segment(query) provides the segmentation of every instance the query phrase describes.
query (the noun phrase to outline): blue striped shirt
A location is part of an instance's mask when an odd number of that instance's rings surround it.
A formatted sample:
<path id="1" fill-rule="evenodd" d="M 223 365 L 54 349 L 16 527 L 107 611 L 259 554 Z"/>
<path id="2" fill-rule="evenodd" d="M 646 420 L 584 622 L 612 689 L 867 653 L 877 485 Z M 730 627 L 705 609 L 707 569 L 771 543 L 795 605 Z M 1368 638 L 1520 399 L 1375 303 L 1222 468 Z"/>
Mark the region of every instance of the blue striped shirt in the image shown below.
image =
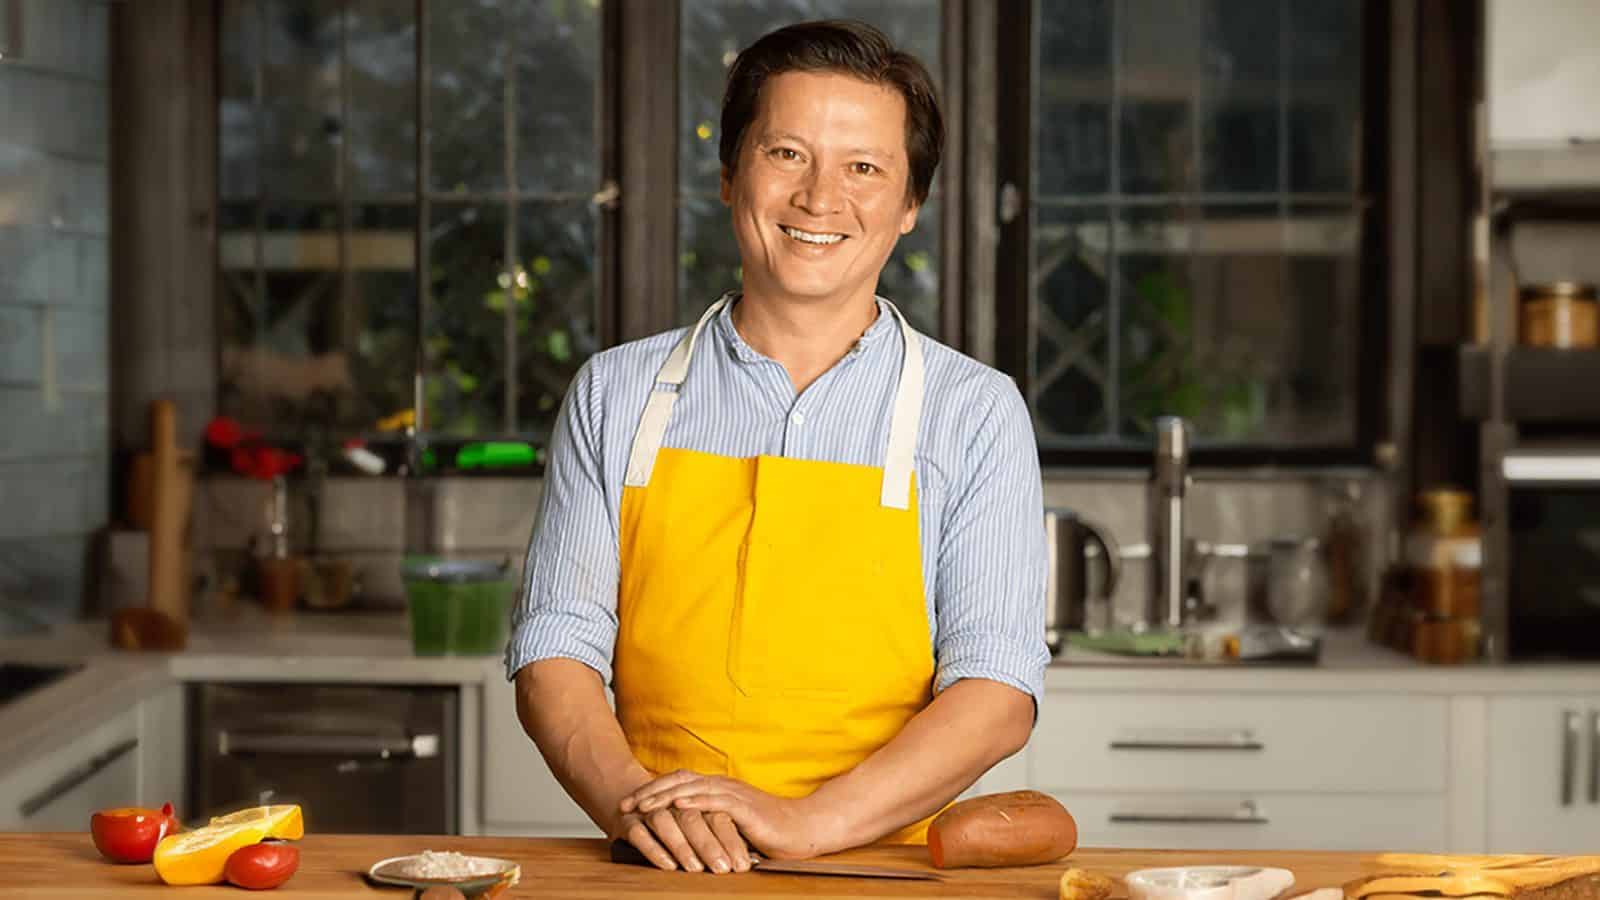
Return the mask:
<path id="1" fill-rule="evenodd" d="M 915 459 L 926 608 L 936 665 L 936 691 L 965 678 L 984 678 L 1010 685 L 1040 699 L 1049 655 L 1044 642 L 1044 601 L 1047 564 L 1041 480 L 1033 429 L 1026 403 L 1009 377 L 924 336 L 925 394 Z M 683 333 L 682 328 L 603 351 L 584 364 L 567 393 L 550 445 L 548 465 L 505 659 L 508 679 L 529 662 L 555 657 L 573 658 L 594 668 L 608 684 L 618 627 L 619 521 L 625 469 L 633 437 L 658 370 Z M 879 316 L 846 356 L 797 396 L 784 366 L 754 350 L 739 336 L 725 307 L 698 342 L 662 445 L 740 458 L 762 455 L 883 466 L 904 344 L 893 316 L 880 302 Z"/>

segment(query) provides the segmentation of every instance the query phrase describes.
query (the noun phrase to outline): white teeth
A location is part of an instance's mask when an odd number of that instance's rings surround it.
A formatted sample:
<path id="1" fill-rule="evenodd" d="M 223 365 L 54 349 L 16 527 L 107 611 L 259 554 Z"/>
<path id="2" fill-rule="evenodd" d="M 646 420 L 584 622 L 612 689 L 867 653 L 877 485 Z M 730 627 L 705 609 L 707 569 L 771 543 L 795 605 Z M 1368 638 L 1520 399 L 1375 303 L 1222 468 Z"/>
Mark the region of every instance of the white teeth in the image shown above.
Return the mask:
<path id="1" fill-rule="evenodd" d="M 843 240 L 845 236 L 841 234 L 820 234 L 803 231 L 787 226 L 780 226 L 781 230 L 787 235 L 795 239 L 812 244 L 827 245 L 833 244 Z"/>

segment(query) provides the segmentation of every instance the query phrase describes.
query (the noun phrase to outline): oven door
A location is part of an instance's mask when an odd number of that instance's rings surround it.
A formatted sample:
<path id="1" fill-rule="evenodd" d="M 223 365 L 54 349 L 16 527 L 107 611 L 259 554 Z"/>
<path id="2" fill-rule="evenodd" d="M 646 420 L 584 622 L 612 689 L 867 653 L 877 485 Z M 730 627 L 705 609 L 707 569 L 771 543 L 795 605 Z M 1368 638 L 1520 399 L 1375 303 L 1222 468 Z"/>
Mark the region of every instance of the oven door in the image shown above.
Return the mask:
<path id="1" fill-rule="evenodd" d="M 1576 451 L 1508 454 L 1504 464 L 1509 493 L 1509 588 L 1507 650 L 1511 659 L 1600 659 L 1600 601 L 1600 451 Z"/>
<path id="2" fill-rule="evenodd" d="M 449 834 L 457 833 L 457 692 L 456 688 L 277 684 L 210 684 L 195 687 L 191 808 L 200 820 L 248 806 L 270 803 L 300 803 L 308 830 L 320 833 Z"/>

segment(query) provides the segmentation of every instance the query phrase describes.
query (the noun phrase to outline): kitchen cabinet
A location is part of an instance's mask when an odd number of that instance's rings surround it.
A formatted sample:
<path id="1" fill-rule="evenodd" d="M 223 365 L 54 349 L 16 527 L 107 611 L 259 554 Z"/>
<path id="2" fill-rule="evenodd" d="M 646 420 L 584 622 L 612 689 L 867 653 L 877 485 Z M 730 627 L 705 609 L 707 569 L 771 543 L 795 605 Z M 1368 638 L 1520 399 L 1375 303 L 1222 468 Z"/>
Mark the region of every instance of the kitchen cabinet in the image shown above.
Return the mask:
<path id="1" fill-rule="evenodd" d="M 515 710 L 515 687 L 502 677 L 492 676 L 484 681 L 482 715 L 483 720 L 481 829 L 484 834 L 538 837 L 598 837 L 600 833 L 584 811 L 570 798 L 549 769 L 540 752 L 522 728 Z"/>
<path id="2" fill-rule="evenodd" d="M 181 687 L 168 684 L 140 702 L 80 732 L 63 736 L 59 745 L 8 771 L 0 781 L 0 829 L 83 831 L 95 809 L 135 805 L 157 807 L 164 802 L 182 803 L 184 780 L 184 703 Z"/>
<path id="3" fill-rule="evenodd" d="M 135 805 L 138 789 L 139 712 L 136 706 L 101 722 L 75 737 L 65 739 L 59 748 L 36 756 L 29 762 L 11 770 L 0 784 L 0 828 L 46 831 L 84 830 L 92 813 L 98 808 Z"/>
<path id="4" fill-rule="evenodd" d="M 1354 849 L 1376 846 L 1438 851 L 1448 844 L 1448 699 L 1434 696 L 1341 694 L 1051 693 L 1046 698 L 1027 755 L 1027 786 L 1057 796 L 1075 815 L 1084 845 L 1136 847 L 1271 847 L 1285 849 Z"/>
<path id="5" fill-rule="evenodd" d="M 1600 830 L 1600 692 L 1581 694 L 1507 695 L 1488 699 L 1488 764 L 1487 797 L 1488 849 L 1497 852 L 1593 853 Z"/>

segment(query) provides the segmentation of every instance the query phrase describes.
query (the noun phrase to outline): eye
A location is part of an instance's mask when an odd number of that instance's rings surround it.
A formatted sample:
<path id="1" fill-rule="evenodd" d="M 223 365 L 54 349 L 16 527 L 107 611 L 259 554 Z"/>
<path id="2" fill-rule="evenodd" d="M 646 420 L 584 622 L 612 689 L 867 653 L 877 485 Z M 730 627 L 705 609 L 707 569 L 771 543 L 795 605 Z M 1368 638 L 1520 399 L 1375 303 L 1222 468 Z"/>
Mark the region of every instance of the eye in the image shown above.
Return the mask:
<path id="1" fill-rule="evenodd" d="M 776 147 L 769 151 L 769 156 L 780 161 L 789 162 L 799 161 L 801 157 L 800 153 L 792 148 L 784 147 Z"/>
<path id="2" fill-rule="evenodd" d="M 865 176 L 873 175 L 881 171 L 878 167 L 870 163 L 864 162 L 854 162 L 851 167 L 854 174 Z"/>

